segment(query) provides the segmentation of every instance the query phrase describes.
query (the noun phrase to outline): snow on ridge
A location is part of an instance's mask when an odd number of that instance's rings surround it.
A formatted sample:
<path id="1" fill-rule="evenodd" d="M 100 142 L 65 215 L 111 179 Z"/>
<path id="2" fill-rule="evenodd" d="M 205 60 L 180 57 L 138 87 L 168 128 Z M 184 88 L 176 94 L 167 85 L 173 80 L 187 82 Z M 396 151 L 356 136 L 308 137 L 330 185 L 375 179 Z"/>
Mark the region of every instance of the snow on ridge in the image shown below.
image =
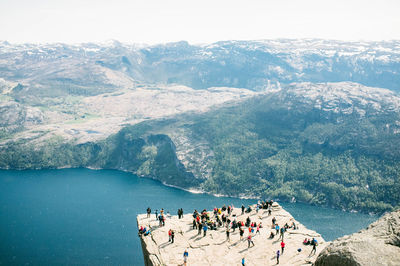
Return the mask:
<path id="1" fill-rule="evenodd" d="M 336 112 L 351 113 L 349 108 L 353 109 L 361 114 L 365 114 L 365 110 L 360 110 L 363 108 L 373 109 L 377 112 L 387 111 L 394 112 L 400 112 L 400 97 L 395 93 L 387 89 L 370 87 L 364 86 L 360 84 L 351 82 L 323 83 L 313 83 L 305 82 L 303 83 L 295 83 L 289 85 L 286 91 L 291 94 L 293 94 L 319 109 L 324 109 Z M 339 106 L 339 109 L 334 108 Z"/>

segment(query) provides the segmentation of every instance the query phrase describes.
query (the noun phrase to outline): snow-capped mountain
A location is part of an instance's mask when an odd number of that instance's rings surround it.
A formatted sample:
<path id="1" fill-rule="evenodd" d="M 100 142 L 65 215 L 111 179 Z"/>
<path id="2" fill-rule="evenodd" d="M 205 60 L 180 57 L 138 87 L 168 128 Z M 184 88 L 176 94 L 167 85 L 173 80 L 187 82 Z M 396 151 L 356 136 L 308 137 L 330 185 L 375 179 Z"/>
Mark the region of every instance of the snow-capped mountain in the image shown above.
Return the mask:
<path id="1" fill-rule="evenodd" d="M 181 84 L 197 89 L 213 87 L 236 87 L 259 91 L 295 82 L 336 82 L 347 81 L 356 82 L 367 86 L 387 88 L 396 91 L 400 91 L 400 41 L 372 42 L 348 42 L 321 40 L 317 39 L 291 40 L 276 40 L 246 41 L 228 41 L 199 45 L 191 45 L 186 42 L 171 43 L 151 46 L 122 44 L 116 41 L 101 44 L 89 43 L 69 45 L 59 43 L 53 44 L 24 44 L 16 45 L 5 42 L 0 42 L 0 77 L 9 82 L 17 82 L 36 92 L 51 95 L 69 94 L 92 95 L 112 91 L 116 88 L 131 88 L 143 83 L 162 84 Z"/>

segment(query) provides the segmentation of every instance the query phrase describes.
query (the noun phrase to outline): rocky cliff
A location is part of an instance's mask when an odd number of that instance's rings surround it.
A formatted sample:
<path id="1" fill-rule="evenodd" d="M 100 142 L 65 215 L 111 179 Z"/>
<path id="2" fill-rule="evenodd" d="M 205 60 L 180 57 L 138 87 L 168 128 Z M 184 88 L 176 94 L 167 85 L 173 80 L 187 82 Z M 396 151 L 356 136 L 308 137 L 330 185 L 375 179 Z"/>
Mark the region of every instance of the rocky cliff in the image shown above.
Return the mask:
<path id="1" fill-rule="evenodd" d="M 327 266 L 340 265 L 344 266 L 361 265 L 400 265 L 400 210 L 389 213 L 367 227 L 367 228 L 349 236 L 345 236 L 334 241 L 320 253 L 315 263 L 316 266 Z"/>
<path id="2" fill-rule="evenodd" d="M 238 221 L 244 221 L 248 218 L 258 223 L 262 222 L 263 228 L 260 228 L 260 234 L 253 233 L 254 246 L 248 247 L 247 237 L 249 233 L 247 226 L 242 240 L 240 238 L 238 229 L 230 232 L 230 240 L 227 239 L 225 227 L 219 227 L 215 230 L 208 230 L 206 236 L 198 235 L 198 231 L 192 228 L 193 214 L 187 214 L 181 219 L 175 216 L 166 219 L 165 226 L 159 227 L 159 223 L 153 213 L 149 219 L 145 214 L 137 216 L 138 227 L 145 226 L 151 229 L 151 235 L 145 236 L 140 236 L 144 255 L 145 265 L 183 265 L 183 253 L 185 249 L 189 252 L 188 265 L 240 265 L 244 256 L 247 265 L 276 265 L 276 252 L 281 249 L 281 241 L 278 236 L 269 239 L 270 232 L 275 230 L 271 229 L 272 217 L 276 218 L 276 223 L 282 226 L 287 222 L 290 226 L 294 221 L 299 228 L 295 230 L 291 228 L 284 234 L 285 249 L 280 258 L 280 265 L 301 265 L 313 263 L 318 254 L 327 244 L 320 234 L 306 228 L 298 222 L 278 204 L 274 202 L 270 216 L 266 210 L 254 211 L 241 215 L 241 210 L 235 208 L 230 217 L 232 221 L 235 216 Z M 302 244 L 305 238 L 310 239 L 314 237 L 319 241 L 316 254 L 309 256 L 313 247 Z M 168 242 L 168 233 L 169 229 L 175 230 L 175 243 Z M 210 217 L 213 217 L 213 213 L 209 212 Z"/>

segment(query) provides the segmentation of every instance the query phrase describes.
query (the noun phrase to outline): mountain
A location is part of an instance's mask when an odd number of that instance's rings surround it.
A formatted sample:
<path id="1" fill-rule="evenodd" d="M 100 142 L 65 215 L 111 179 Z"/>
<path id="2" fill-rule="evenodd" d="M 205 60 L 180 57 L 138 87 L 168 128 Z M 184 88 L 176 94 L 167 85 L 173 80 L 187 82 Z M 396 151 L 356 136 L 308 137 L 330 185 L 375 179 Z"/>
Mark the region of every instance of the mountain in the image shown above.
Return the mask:
<path id="1" fill-rule="evenodd" d="M 46 140 L 45 145 L 38 143 L 37 138 L 9 141 L 0 146 L 0 168 L 24 169 L 31 168 L 84 167 L 118 169 L 130 171 L 139 175 L 157 179 L 167 184 L 189 189 L 195 189 L 218 194 L 295 200 L 350 210 L 360 210 L 368 212 L 382 212 L 400 205 L 400 153 L 398 148 L 400 141 L 400 97 L 394 92 L 387 89 L 368 87 L 355 83 L 341 82 L 337 83 L 296 83 L 220 105 L 214 105 L 204 112 L 183 112 L 167 117 L 147 120 L 123 127 L 119 132 L 104 139 L 78 143 L 53 137 Z"/>
<path id="2" fill-rule="evenodd" d="M 294 40 L 279 40 L 243 41 L 228 41 L 202 45 L 191 45 L 186 42 L 181 42 L 150 46 L 122 44 L 116 41 L 104 44 L 86 43 L 77 45 L 55 44 L 24 44 L 16 45 L 0 41 L 0 77 L 9 82 L 17 82 L 22 85 L 12 91 L 20 101 L 31 101 L 38 97 L 56 97 L 68 95 L 76 95 L 91 96 L 114 91 L 119 88 L 131 88 L 145 84 L 180 84 L 196 89 L 204 89 L 212 87 L 233 87 L 259 91 L 295 82 L 338 82 L 347 81 L 356 82 L 366 86 L 386 88 L 396 91 L 400 90 L 400 41 L 370 42 L 345 42 L 314 39 Z"/>

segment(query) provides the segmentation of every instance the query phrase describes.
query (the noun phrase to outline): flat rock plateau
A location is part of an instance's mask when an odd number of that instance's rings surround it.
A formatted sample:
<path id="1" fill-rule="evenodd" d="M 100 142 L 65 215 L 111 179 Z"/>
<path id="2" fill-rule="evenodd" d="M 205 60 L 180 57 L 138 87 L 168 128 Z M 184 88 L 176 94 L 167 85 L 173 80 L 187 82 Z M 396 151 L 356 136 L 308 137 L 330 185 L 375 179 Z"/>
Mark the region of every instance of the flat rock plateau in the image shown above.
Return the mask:
<path id="1" fill-rule="evenodd" d="M 245 265 L 276 265 L 276 252 L 281 249 L 281 242 L 278 235 L 269 240 L 270 232 L 276 232 L 271 228 L 273 216 L 276 218 L 276 223 L 282 227 L 287 223 L 291 225 L 294 221 L 298 229 L 289 229 L 284 233 L 285 251 L 280 257 L 280 265 L 312 265 L 320 252 L 329 244 L 316 232 L 308 229 L 297 221 L 275 201 L 272 206 L 271 216 L 266 209 L 260 209 L 257 213 L 254 207 L 250 213 L 241 214 L 241 209 L 234 208 L 229 219 L 233 220 L 235 214 L 238 221 L 246 221 L 247 217 L 258 224 L 262 221 L 262 227 L 258 235 L 254 229 L 253 240 L 255 245 L 249 248 L 247 240 L 248 228 L 244 226 L 244 235 L 241 241 L 238 229 L 230 233 L 230 240 L 227 240 L 225 227 L 219 227 L 215 230 L 208 230 L 206 236 L 198 235 L 197 229 L 192 229 L 193 214 L 186 214 L 180 219 L 176 216 L 166 217 L 165 226 L 159 227 L 159 222 L 155 218 L 155 214 L 151 214 L 149 219 L 145 213 L 137 216 L 138 227 L 143 226 L 151 229 L 151 234 L 147 236 L 140 236 L 145 261 L 145 265 L 183 265 L 183 254 L 186 248 L 189 254 L 187 265 L 241 265 L 241 259 L 245 257 Z M 302 244 L 305 238 L 314 238 L 318 240 L 317 253 L 310 256 L 312 246 Z M 174 243 L 169 243 L 168 231 L 171 229 L 175 231 L 175 238 Z M 209 211 L 210 218 L 214 216 L 213 211 Z"/>

